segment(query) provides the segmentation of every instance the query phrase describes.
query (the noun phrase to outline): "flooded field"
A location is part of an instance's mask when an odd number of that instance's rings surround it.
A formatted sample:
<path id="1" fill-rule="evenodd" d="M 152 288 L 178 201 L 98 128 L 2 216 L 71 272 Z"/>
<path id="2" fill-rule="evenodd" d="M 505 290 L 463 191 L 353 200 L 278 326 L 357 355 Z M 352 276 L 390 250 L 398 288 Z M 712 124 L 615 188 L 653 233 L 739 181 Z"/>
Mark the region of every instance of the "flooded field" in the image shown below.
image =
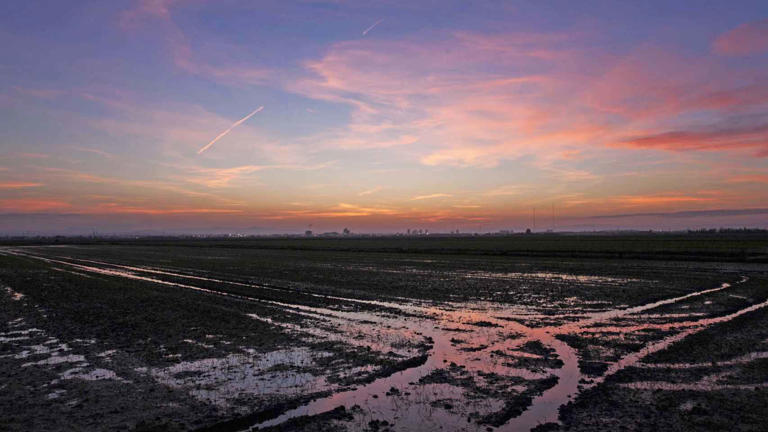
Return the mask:
<path id="1" fill-rule="evenodd" d="M 6 247 L 0 249 L 0 369 L 6 377 L 0 385 L 0 409 L 11 414 L 2 420 L 9 429 L 85 429 L 102 427 L 147 430 L 448 430 L 489 431 L 642 429 L 652 427 L 695 430 L 758 430 L 768 419 L 768 269 L 764 264 L 741 264 L 367 252 L 121 245 Z"/>

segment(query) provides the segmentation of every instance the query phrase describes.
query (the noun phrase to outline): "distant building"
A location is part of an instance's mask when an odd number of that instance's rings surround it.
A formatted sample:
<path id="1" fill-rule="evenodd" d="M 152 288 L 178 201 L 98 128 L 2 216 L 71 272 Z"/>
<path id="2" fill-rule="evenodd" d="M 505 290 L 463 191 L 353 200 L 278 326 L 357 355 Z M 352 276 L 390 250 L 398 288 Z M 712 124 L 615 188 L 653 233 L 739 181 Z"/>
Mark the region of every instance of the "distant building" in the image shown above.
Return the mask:
<path id="1" fill-rule="evenodd" d="M 313 232 L 310 230 L 306 230 L 305 232 L 305 236 L 307 237 L 311 237 L 313 236 Z"/>

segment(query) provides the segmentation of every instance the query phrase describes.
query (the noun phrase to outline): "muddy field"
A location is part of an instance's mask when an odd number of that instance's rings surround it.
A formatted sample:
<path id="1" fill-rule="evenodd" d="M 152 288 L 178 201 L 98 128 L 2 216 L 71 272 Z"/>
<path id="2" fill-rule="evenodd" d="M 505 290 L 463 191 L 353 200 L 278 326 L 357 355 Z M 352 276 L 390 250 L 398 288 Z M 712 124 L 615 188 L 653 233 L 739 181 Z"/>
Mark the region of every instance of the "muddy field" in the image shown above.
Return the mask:
<path id="1" fill-rule="evenodd" d="M 359 430 L 538 430 L 763 430 L 768 421 L 768 267 L 739 252 L 716 259 L 675 261 L 610 257 L 515 256 L 471 250 L 448 251 L 345 248 L 316 240 L 307 247 L 233 243 L 119 244 L 7 246 L 0 248 L 0 430 Z M 750 257 L 768 253 L 766 243 L 750 239 Z"/>

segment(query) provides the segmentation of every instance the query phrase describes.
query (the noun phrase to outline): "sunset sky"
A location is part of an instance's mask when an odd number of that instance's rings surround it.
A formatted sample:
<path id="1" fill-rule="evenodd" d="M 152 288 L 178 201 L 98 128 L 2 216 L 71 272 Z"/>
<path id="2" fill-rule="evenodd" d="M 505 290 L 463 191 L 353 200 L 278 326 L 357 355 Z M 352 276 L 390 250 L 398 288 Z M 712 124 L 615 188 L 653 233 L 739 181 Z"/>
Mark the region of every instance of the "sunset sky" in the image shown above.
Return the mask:
<path id="1" fill-rule="evenodd" d="M 360 232 L 391 232 L 414 228 L 470 231 L 529 228 L 536 207 L 538 229 L 684 228 L 768 225 L 768 2 L 763 1 L 344 1 L 146 0 L 102 1 L 7 1 L 0 2 L 0 233 L 39 232 L 294 232 L 350 229 Z"/>

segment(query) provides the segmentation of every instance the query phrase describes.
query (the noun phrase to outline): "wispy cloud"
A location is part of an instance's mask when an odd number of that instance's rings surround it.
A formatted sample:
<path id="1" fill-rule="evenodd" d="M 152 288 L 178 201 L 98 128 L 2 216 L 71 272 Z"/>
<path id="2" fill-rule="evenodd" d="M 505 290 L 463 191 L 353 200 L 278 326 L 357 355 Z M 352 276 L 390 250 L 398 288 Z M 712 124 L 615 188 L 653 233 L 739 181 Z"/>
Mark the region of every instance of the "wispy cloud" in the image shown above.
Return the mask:
<path id="1" fill-rule="evenodd" d="M 597 180 L 587 168 L 575 166 L 582 155 L 619 142 L 621 146 L 695 152 L 709 150 L 725 152 L 753 146 L 759 155 L 768 154 L 761 145 L 762 131 L 743 127 L 764 116 L 768 95 L 768 86 L 747 69 L 737 70 L 711 56 L 687 56 L 659 46 L 641 46 L 620 56 L 597 50 L 587 52 L 580 44 L 580 35 L 520 33 L 488 34 L 455 32 L 438 42 L 409 39 L 348 41 L 332 45 L 322 58 L 305 63 L 311 76 L 285 84 L 288 89 L 318 99 L 350 105 L 353 109 L 350 123 L 322 140 L 329 147 L 348 149 L 393 148 L 425 165 L 493 168 L 503 161 L 553 159 L 567 161 L 571 165 L 569 178 Z M 690 136 L 655 136 L 669 131 L 669 124 Z M 712 131 L 690 134 L 707 121 L 713 122 Z M 514 71 L 514 76 L 504 76 L 497 71 Z"/>
<path id="2" fill-rule="evenodd" d="M 521 185 L 505 185 L 487 191 L 483 193 L 483 195 L 493 197 L 502 196 L 506 196 L 519 195 L 529 187 Z"/>
<path id="3" fill-rule="evenodd" d="M 416 196 L 409 199 L 412 201 L 417 200 L 422 200 L 440 198 L 445 198 L 453 196 L 451 194 L 441 193 L 436 193 L 434 194 Z"/>
<path id="4" fill-rule="evenodd" d="M 84 85 L 63 68 L 55 82 L 24 81 L 24 87 L 10 87 L 0 101 L 10 98 L 24 124 L 40 119 L 50 128 L 16 130 L 2 159 L 0 190 L 20 206 L 36 210 L 68 204 L 67 210 L 148 213 L 243 211 L 243 220 L 262 213 L 286 219 L 348 217 L 441 220 L 513 216 L 541 202 L 561 204 L 564 211 L 602 214 L 746 207 L 768 201 L 764 164 L 768 155 L 768 37 L 768 22 L 756 13 L 748 14 L 759 20 L 739 25 L 711 22 L 671 41 L 667 32 L 652 41 L 625 37 L 619 47 L 611 42 L 610 26 L 594 31 L 578 23 L 558 33 L 498 30 L 487 14 L 467 16 L 466 24 L 446 23 L 425 33 L 417 26 L 435 12 L 419 4 L 425 14 L 398 21 L 398 33 L 376 38 L 396 22 L 379 7 L 331 12 L 299 5 L 234 5 L 195 0 L 131 0 L 108 13 L 128 36 L 123 50 L 103 50 L 85 59 L 77 44 L 59 53 L 98 78 L 125 67 L 137 68 L 139 81 L 154 73 L 162 81 L 174 80 L 174 91 L 156 94 L 145 84 L 113 89 L 120 83 L 97 78 Z M 246 109 L 256 104 L 280 105 L 280 117 L 262 127 L 241 126 L 265 107 L 260 107 L 235 122 L 202 106 L 215 106 L 224 95 Z M 199 18 L 211 13 L 244 18 L 225 29 L 195 25 Z M 324 37 L 338 31 L 336 18 L 354 17 L 350 41 Z M 285 17 L 284 33 L 263 31 L 275 16 Z M 326 172 L 304 172 L 329 159 L 342 161 Z M 307 18 L 322 24 L 311 33 L 296 31 Z M 23 55 L 8 67 L 34 67 Z M 60 171 L 30 172 L 32 165 L 56 167 Z M 710 36 L 722 24 L 732 29 L 715 39 Z M 62 40 L 47 49 L 67 48 L 72 41 Z M 47 52 L 24 46 L 18 52 Z M 702 192 L 721 188 L 721 195 Z M 319 19 L 328 12 L 334 20 Z"/>
<path id="5" fill-rule="evenodd" d="M 236 127 L 246 121 L 254 115 L 265 108 L 261 106 L 246 116 L 232 124 L 230 127 L 221 133 L 211 141 L 200 149 L 197 153 L 201 154 L 207 150 L 215 143 L 229 133 Z"/>
<path id="6" fill-rule="evenodd" d="M 263 216 L 264 219 L 279 220 L 318 218 L 324 219 L 327 218 L 351 218 L 371 216 L 394 216 L 398 214 L 397 210 L 381 207 L 369 207 L 346 203 L 340 203 L 329 208 L 293 210 L 284 210 L 276 212 L 275 214 Z"/>
<path id="7" fill-rule="evenodd" d="M 218 169 L 214 168 L 199 168 L 194 170 L 195 174 L 191 176 L 182 176 L 185 181 L 202 185 L 211 188 L 218 188 L 226 186 L 233 180 L 242 176 L 269 168 L 268 166 L 254 165 L 245 165 L 235 167 Z"/>
<path id="8" fill-rule="evenodd" d="M 649 196 L 627 196 L 616 198 L 620 203 L 624 203 L 631 206 L 638 205 L 664 205 L 684 203 L 709 202 L 715 201 L 715 198 L 709 197 L 678 195 L 653 195 Z"/>
<path id="9" fill-rule="evenodd" d="M 74 185 L 81 193 L 99 188 L 108 188 L 110 194 L 104 196 L 114 201 L 120 196 L 128 203 L 135 201 L 145 202 L 140 196 L 137 197 L 136 191 L 158 197 L 164 197 L 165 203 L 172 203 L 178 201 L 213 204 L 225 206 L 233 204 L 232 200 L 227 199 L 219 194 L 202 192 L 188 188 L 180 181 L 174 181 L 172 176 L 165 180 L 138 180 L 109 177 L 69 169 L 44 167 L 42 171 L 46 177 L 51 179 L 50 184 L 61 184 Z"/>
<path id="10" fill-rule="evenodd" d="M 161 215 L 194 214 L 235 214 L 243 212 L 239 209 L 209 208 L 185 207 L 180 208 L 164 207 L 152 207 L 130 206 L 122 205 L 118 203 L 104 203 L 88 209 L 88 213 L 99 214 L 107 214 L 111 213 L 130 214 Z"/>
<path id="11" fill-rule="evenodd" d="M 594 216 L 595 219 L 602 219 L 625 218 L 649 216 L 686 218 L 687 217 L 724 216 L 762 215 L 768 214 L 768 209 L 764 208 L 754 208 L 752 209 L 728 209 L 706 210 L 681 211 L 677 212 L 659 212 L 637 213 L 632 213 L 609 215 Z"/>
<path id="12" fill-rule="evenodd" d="M 358 196 L 364 196 L 374 194 L 381 191 L 385 189 L 385 188 L 381 186 L 378 186 L 358 193 Z"/>
<path id="13" fill-rule="evenodd" d="M 18 189 L 31 188 L 43 186 L 43 183 L 29 182 L 0 182 L 0 189 Z"/>
<path id="14" fill-rule="evenodd" d="M 0 200 L 0 212 L 20 213 L 29 212 L 36 212 L 56 210 L 61 210 L 71 208 L 71 204 L 69 202 L 57 199 L 37 198 L 20 198 L 16 199 L 8 199 Z"/>
<path id="15" fill-rule="evenodd" d="M 756 150 L 755 156 L 768 157 L 768 124 L 763 124 L 714 127 L 704 130 L 688 130 L 670 131 L 642 136 L 627 140 L 617 144 L 636 148 L 659 149 L 674 151 L 707 150 L 734 150 L 751 148 Z"/>
<path id="16" fill-rule="evenodd" d="M 732 177 L 727 179 L 727 182 L 732 183 L 744 183 L 761 184 L 768 183 L 768 174 L 755 174 L 751 175 L 741 175 Z"/>
<path id="17" fill-rule="evenodd" d="M 334 162 L 325 162 L 327 163 L 309 164 L 304 165 L 298 164 L 281 164 L 259 165 L 244 165 L 226 168 L 211 168 L 189 167 L 184 170 L 188 172 L 178 177 L 185 182 L 199 184 L 211 188 L 218 188 L 227 186 L 235 180 L 248 175 L 259 171 L 270 170 L 314 171 L 322 169 L 332 165 Z"/>
<path id="18" fill-rule="evenodd" d="M 313 76 L 286 84 L 290 90 L 315 98 L 348 104 L 354 108 L 351 123 L 325 141 L 337 148 L 386 148 L 403 147 L 402 151 L 425 165 L 496 166 L 500 160 L 531 154 L 577 148 L 603 131 L 598 124 L 584 125 L 582 116 L 570 118 L 572 103 L 554 102 L 558 92 L 577 92 L 579 86 L 565 67 L 553 68 L 554 72 L 544 75 L 545 64 L 575 63 L 577 53 L 564 50 L 562 35 L 524 34 L 499 34 L 487 35 L 456 32 L 439 42 L 412 40 L 364 40 L 334 44 L 322 59 L 305 63 Z M 496 72 L 511 69 L 518 71 L 512 76 L 502 76 Z"/>
<path id="19" fill-rule="evenodd" d="M 200 76 L 215 81 L 231 85 L 242 85 L 265 84 L 275 71 L 256 65 L 230 61 L 223 63 L 205 60 L 204 55 L 194 52 L 178 29 L 176 29 L 170 38 L 169 43 L 173 61 L 176 67 L 190 74 Z M 237 57 L 237 53 L 229 53 L 228 57 Z"/>
<path id="20" fill-rule="evenodd" d="M 105 158 L 112 158 L 115 156 L 110 153 L 99 149 L 79 146 L 73 146 L 72 148 L 77 151 L 90 153 L 95 154 L 96 154 Z"/>
<path id="21" fill-rule="evenodd" d="M 170 19 L 170 9 L 173 3 L 175 3 L 179 0 L 138 0 L 135 7 L 125 11 L 121 14 L 119 22 L 120 26 L 124 28 L 130 28 L 134 27 L 144 19 L 149 17 L 159 19 L 166 20 Z"/>

